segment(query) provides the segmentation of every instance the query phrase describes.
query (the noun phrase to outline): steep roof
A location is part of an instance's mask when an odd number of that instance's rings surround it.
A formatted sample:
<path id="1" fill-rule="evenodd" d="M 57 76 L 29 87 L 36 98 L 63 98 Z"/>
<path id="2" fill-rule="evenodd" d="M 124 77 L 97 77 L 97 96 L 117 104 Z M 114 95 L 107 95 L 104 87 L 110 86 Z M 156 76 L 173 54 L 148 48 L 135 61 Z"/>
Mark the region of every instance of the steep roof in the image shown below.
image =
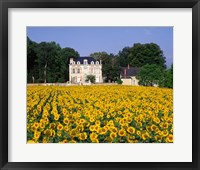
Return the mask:
<path id="1" fill-rule="evenodd" d="M 91 65 L 92 60 L 94 62 L 98 61 L 96 60 L 92 57 L 80 57 L 75 60 L 76 62 L 79 61 L 81 65 L 82 63 L 83 65 L 84 59 L 87 59 L 89 65 L 90 63 Z"/>
<path id="2" fill-rule="evenodd" d="M 139 73 L 140 69 L 141 68 L 135 67 L 128 67 L 130 68 L 126 67 L 122 67 L 120 74 L 122 77 L 128 77 L 135 76 Z"/>

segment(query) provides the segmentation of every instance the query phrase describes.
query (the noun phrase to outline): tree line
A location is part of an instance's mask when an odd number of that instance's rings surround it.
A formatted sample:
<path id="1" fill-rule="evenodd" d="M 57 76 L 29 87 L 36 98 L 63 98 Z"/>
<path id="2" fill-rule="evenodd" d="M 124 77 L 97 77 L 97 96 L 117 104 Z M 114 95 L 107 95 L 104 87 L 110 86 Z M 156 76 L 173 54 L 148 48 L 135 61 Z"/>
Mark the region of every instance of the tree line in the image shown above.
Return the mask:
<path id="1" fill-rule="evenodd" d="M 125 47 L 116 55 L 111 53 L 103 52 L 95 52 L 89 55 L 95 59 L 102 60 L 102 74 L 105 82 L 115 81 L 119 81 L 120 77 L 120 73 L 123 68 L 129 66 L 135 67 L 139 67 L 140 71 L 137 76 L 140 85 L 148 86 L 152 86 L 156 84 L 163 87 L 173 88 L 173 64 L 168 70 L 166 66 L 166 61 L 162 50 L 157 44 L 153 43 L 143 44 L 137 43 L 130 47 Z M 60 83 L 69 81 L 69 59 L 72 58 L 76 59 L 81 55 L 74 49 L 69 47 L 61 48 L 60 45 L 55 42 L 45 42 L 37 43 L 33 41 L 27 36 L 27 83 L 49 83 L 60 82 Z"/>

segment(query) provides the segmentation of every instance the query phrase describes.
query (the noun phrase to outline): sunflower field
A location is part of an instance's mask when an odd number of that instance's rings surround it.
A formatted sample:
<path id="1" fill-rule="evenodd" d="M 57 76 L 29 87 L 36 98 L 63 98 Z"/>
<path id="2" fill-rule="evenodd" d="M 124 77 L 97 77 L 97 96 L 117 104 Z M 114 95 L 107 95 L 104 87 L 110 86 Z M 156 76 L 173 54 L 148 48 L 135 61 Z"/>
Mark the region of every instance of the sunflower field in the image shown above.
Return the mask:
<path id="1" fill-rule="evenodd" d="M 112 85 L 100 85 L 98 86 L 27 86 L 27 142 L 30 143 L 173 143 L 173 90 L 165 88 L 152 87 Z"/>

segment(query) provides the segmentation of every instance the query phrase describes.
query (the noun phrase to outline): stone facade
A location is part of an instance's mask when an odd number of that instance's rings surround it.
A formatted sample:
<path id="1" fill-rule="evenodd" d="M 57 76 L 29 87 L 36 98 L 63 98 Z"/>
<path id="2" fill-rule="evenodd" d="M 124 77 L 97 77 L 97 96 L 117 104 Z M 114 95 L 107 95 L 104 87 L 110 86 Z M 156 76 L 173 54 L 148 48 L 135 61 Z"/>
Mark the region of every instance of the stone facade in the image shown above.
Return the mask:
<path id="1" fill-rule="evenodd" d="M 94 75 L 95 77 L 95 82 L 97 83 L 101 83 L 103 82 L 102 75 L 102 65 L 101 61 L 96 60 L 91 57 L 79 57 L 79 58 L 75 60 L 72 58 L 70 58 L 69 71 L 69 81 L 72 83 L 86 83 L 86 79 L 87 75 Z"/>

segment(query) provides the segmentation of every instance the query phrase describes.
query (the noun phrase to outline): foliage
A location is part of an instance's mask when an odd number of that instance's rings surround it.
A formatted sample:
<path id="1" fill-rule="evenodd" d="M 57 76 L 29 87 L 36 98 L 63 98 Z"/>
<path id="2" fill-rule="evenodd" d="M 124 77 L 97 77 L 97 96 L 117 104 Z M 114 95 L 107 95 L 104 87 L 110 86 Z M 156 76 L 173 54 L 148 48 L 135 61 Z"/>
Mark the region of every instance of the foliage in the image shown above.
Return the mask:
<path id="1" fill-rule="evenodd" d="M 70 86 L 66 87 L 56 86 L 28 86 L 27 91 L 27 139 L 28 143 L 112 143 L 173 143 L 173 89 L 160 88 L 127 86 Z"/>
<path id="2" fill-rule="evenodd" d="M 164 87 L 173 88 L 173 65 L 171 65 L 171 67 L 167 70 L 166 70 L 165 74 Z"/>
<path id="3" fill-rule="evenodd" d="M 141 85 L 145 85 L 152 86 L 152 84 L 157 84 L 162 87 L 173 88 L 173 68 L 166 70 L 165 59 L 162 51 L 158 45 L 154 43 L 146 44 L 142 44 L 138 43 L 130 47 L 125 47 L 116 55 L 111 53 L 109 54 L 105 52 L 95 52 L 89 55 L 97 60 L 101 60 L 102 64 L 102 75 L 105 81 L 106 82 L 117 81 L 120 76 L 120 71 L 122 67 L 126 67 L 129 65 L 133 67 L 138 67 L 142 68 L 146 65 L 154 65 L 154 67 L 158 67 L 150 72 L 143 70 L 138 77 Z M 75 59 L 79 57 L 79 53 L 75 49 L 67 47 L 61 49 L 60 45 L 53 42 L 45 42 L 37 43 L 31 40 L 27 36 L 27 83 L 43 83 L 64 82 L 69 81 L 69 58 L 74 58 Z M 145 69 L 151 69 L 150 67 Z M 147 78 L 146 79 L 144 73 Z"/>
<path id="4" fill-rule="evenodd" d="M 150 64 L 152 65 L 146 64 L 147 65 L 143 66 L 139 72 L 139 74 L 135 77 L 139 80 L 139 84 L 145 86 L 149 86 L 160 85 L 162 83 L 163 79 L 163 74 L 162 69 L 155 64 Z"/>
<path id="5" fill-rule="evenodd" d="M 117 83 L 120 84 L 124 83 L 123 82 L 120 78 L 118 80 L 117 78 Z"/>
<path id="6" fill-rule="evenodd" d="M 27 39 L 27 82 L 30 83 L 34 83 L 38 82 L 40 83 L 51 82 L 49 83 L 56 82 L 66 82 L 69 78 L 69 68 L 68 66 L 70 57 L 75 58 L 79 57 L 79 56 L 78 52 L 71 48 L 64 48 L 62 49 L 59 44 L 57 44 L 54 42 L 44 42 L 38 43 L 31 41 L 28 37 Z"/>
<path id="7" fill-rule="evenodd" d="M 91 83 L 95 83 L 95 76 L 93 75 L 87 75 L 86 80 L 86 82 L 90 81 Z"/>
<path id="8" fill-rule="evenodd" d="M 126 67 L 129 65 L 127 64 L 131 64 L 130 63 L 128 56 L 129 56 L 131 51 L 129 50 L 132 48 L 128 47 L 124 47 L 120 52 L 119 50 L 118 56 L 119 60 L 118 58 L 120 66 L 122 67 Z"/>
<path id="9" fill-rule="evenodd" d="M 134 47 L 131 47 L 129 56 L 128 57 L 129 60 L 131 65 L 135 67 L 141 67 L 147 64 L 152 65 L 150 64 L 155 64 L 160 67 L 164 69 L 166 68 L 165 61 L 166 63 L 165 58 L 163 52 L 157 44 L 153 43 L 147 44 L 143 44 L 137 43 L 132 46 Z"/>
<path id="10" fill-rule="evenodd" d="M 118 57 L 113 54 L 109 54 L 105 52 L 96 52 L 89 55 L 95 59 L 103 61 L 102 62 L 103 67 L 102 68 L 102 76 L 105 77 L 105 81 L 107 81 L 105 82 L 114 81 L 116 77 L 119 77 L 119 72 L 120 68 L 118 60 Z"/>

